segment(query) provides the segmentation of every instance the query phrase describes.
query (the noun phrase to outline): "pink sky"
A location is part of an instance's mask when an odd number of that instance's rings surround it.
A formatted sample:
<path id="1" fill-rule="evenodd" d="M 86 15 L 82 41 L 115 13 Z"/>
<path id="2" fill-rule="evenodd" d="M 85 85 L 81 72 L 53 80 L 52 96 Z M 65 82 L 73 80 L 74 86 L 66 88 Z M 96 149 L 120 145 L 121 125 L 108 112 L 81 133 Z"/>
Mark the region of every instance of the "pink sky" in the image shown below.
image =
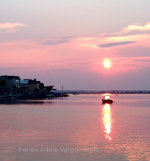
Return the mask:
<path id="1" fill-rule="evenodd" d="M 109 32 L 107 23 L 105 24 L 106 30 L 100 27 L 100 30 L 96 29 L 96 32 L 89 31 L 90 27 L 85 28 L 86 34 L 83 30 L 83 24 L 90 24 L 91 20 L 85 22 L 79 21 L 82 25 L 74 30 L 73 23 L 68 30 L 68 34 L 65 30 L 63 22 L 58 28 L 58 22 L 62 21 L 65 23 L 71 22 L 63 17 L 60 19 L 56 13 L 56 30 L 49 25 L 45 32 L 39 23 L 33 32 L 33 22 L 28 23 L 22 13 L 26 14 L 27 10 L 26 9 L 20 13 L 23 19 L 15 21 L 14 16 L 10 21 L 9 12 L 6 20 L 0 23 L 0 33 L 1 37 L 0 42 L 0 58 L 1 62 L 0 67 L 0 74 L 16 75 L 20 75 L 22 79 L 25 78 L 36 78 L 47 84 L 53 84 L 60 89 L 62 83 L 66 89 L 92 89 L 96 90 L 105 89 L 150 89 L 149 83 L 150 79 L 149 73 L 150 65 L 150 21 L 147 17 L 147 21 L 141 23 L 141 21 L 137 22 L 132 19 L 133 23 L 130 23 L 130 16 L 127 15 L 129 21 L 126 20 L 126 24 L 120 25 L 119 21 L 111 24 Z M 111 61 L 112 65 L 111 69 L 105 69 L 103 65 L 103 59 L 107 59 Z M 45 14 L 41 13 L 39 20 L 46 25 L 46 19 Z M 70 10 L 72 18 L 79 18 L 79 15 L 75 16 L 73 11 Z M 77 2 L 78 7 L 84 5 Z M 88 5 L 83 11 L 87 12 Z M 119 27 L 113 28 L 117 23 Z M 95 6 L 99 3 L 95 1 Z M 17 7 L 16 12 L 20 12 Z M 8 6 L 7 2 L 4 6 Z M 55 25 L 53 21 L 52 26 Z M 105 25 L 103 21 L 102 26 Z M 3 9 L 2 13 L 5 13 Z M 31 15 L 32 19 L 33 15 Z"/>

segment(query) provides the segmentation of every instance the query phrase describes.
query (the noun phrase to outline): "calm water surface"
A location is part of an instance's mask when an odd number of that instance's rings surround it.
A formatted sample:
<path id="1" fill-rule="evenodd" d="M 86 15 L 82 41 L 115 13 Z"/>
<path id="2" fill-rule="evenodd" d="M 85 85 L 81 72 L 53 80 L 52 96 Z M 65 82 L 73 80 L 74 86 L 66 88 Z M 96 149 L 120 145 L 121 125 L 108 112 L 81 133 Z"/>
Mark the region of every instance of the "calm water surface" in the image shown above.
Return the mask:
<path id="1" fill-rule="evenodd" d="M 115 102 L 111 105 L 102 105 L 101 102 L 102 95 L 72 95 L 68 98 L 63 99 L 47 100 L 43 102 L 35 103 L 10 104 L 6 105 L 2 104 L 0 106 L 0 161 L 149 161 L 150 159 L 150 95 L 114 95 L 113 98 Z"/>

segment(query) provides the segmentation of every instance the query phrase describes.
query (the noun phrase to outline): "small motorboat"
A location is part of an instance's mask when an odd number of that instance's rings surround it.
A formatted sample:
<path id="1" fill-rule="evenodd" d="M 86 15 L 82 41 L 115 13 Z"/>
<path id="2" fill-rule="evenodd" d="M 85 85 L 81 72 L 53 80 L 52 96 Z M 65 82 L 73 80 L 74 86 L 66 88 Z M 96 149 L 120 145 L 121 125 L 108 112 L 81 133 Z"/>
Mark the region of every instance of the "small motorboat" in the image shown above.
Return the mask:
<path id="1" fill-rule="evenodd" d="M 104 94 L 104 96 L 102 100 L 102 104 L 109 103 L 107 104 L 112 104 L 113 102 L 112 98 L 111 100 L 111 95 L 109 94 Z"/>

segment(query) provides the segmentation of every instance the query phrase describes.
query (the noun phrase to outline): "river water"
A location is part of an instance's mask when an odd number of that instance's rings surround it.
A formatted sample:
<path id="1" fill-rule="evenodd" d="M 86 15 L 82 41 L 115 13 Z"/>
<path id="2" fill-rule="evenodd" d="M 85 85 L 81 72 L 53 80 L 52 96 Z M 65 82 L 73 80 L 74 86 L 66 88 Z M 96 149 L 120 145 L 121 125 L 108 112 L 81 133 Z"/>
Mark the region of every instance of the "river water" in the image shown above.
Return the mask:
<path id="1" fill-rule="evenodd" d="M 70 97 L 63 99 L 61 98 L 52 100 L 38 101 L 32 101 L 15 104 L 0 104 L 0 161 L 149 161 L 150 159 L 150 95 L 123 95 L 113 96 L 114 103 L 112 105 L 106 104 L 102 106 L 101 101 L 102 95 L 70 95 Z"/>

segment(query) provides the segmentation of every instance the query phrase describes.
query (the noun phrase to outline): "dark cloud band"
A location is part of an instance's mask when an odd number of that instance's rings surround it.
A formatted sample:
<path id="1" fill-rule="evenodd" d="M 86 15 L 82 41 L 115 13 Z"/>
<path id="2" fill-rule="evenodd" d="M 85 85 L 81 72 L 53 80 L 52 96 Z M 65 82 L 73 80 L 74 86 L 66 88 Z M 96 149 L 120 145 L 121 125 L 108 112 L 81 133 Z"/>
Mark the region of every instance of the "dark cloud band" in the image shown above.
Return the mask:
<path id="1" fill-rule="evenodd" d="M 97 45 L 101 48 L 106 48 L 118 46 L 126 45 L 136 43 L 135 41 L 125 41 L 123 42 L 117 42 L 111 43 L 101 44 Z"/>

